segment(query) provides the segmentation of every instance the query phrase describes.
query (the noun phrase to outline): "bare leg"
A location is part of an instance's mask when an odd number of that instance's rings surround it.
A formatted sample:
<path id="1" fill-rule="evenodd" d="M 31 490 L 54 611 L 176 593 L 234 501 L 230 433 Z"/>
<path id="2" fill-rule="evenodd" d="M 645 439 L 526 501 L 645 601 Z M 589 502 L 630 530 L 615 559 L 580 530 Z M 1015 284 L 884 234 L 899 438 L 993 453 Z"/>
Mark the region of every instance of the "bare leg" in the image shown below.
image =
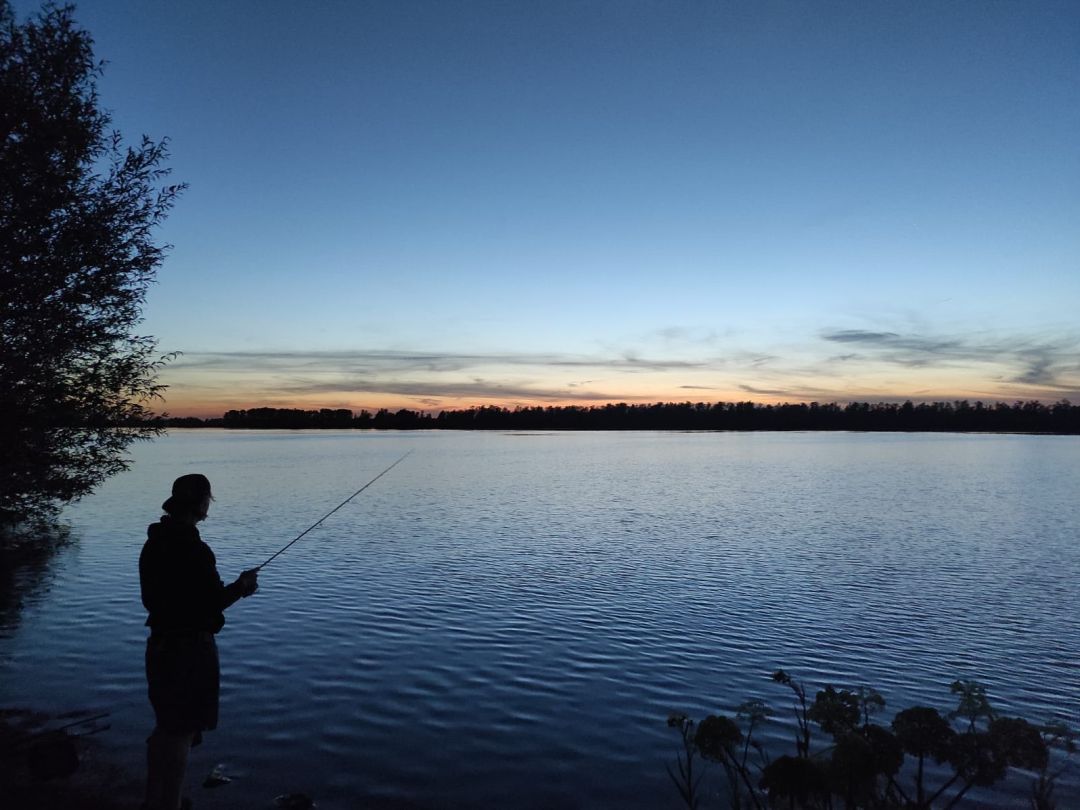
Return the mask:
<path id="1" fill-rule="evenodd" d="M 184 782 L 188 754 L 194 737 L 194 732 L 182 733 L 165 732 L 156 727 L 147 741 L 147 762 L 148 766 L 145 805 L 146 810 L 178 810 L 181 806 L 181 795 Z"/>

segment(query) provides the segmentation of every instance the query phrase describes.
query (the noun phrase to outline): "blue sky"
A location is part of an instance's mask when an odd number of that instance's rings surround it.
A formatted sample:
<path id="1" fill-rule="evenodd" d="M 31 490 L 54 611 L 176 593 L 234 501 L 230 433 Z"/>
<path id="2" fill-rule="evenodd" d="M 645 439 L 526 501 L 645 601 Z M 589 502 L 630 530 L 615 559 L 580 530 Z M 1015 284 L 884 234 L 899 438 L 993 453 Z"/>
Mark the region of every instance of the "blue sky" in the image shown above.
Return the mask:
<path id="1" fill-rule="evenodd" d="M 163 372 L 169 413 L 215 415 L 230 407 L 265 406 L 422 408 L 625 400 L 1078 399 L 1080 377 L 1080 5 L 1073 2 L 886 3 L 558 2 L 153 2 L 87 0 L 75 12 L 109 63 L 99 88 L 124 135 L 170 136 L 174 178 L 190 184 L 160 235 L 174 247 L 147 302 L 145 326 L 164 350 L 185 352 Z"/>

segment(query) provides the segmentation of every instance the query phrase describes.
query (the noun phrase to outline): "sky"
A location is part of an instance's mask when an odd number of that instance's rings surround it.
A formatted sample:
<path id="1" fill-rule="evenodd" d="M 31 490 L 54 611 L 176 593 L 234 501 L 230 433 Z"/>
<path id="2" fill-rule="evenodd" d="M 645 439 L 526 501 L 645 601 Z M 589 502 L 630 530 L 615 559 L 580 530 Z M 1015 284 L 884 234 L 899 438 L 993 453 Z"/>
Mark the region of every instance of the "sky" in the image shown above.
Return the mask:
<path id="1" fill-rule="evenodd" d="M 183 352 L 161 372 L 169 415 L 219 416 L 230 407 L 413 409 L 670 401 L 1080 400 L 1080 4 L 1073 2 L 644 2 L 637 0 L 298 2 L 83 0 L 75 12 L 107 66 L 98 88 L 124 137 L 170 138 L 172 180 L 190 184 L 158 235 L 173 246 L 146 303 L 142 333 L 156 336 L 161 352 Z M 37 5 L 16 0 L 20 19 Z"/>

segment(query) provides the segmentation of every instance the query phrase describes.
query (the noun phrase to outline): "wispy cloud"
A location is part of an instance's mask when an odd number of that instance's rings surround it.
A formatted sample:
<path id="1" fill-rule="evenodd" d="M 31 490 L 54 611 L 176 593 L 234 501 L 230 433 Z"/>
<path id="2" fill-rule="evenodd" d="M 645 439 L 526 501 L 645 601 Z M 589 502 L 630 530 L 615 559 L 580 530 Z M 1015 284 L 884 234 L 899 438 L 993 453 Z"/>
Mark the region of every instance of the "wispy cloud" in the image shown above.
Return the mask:
<path id="1" fill-rule="evenodd" d="M 389 350 L 361 350 L 353 351 L 229 351 L 188 353 L 169 366 L 169 374 L 178 381 L 196 382 L 204 390 L 220 396 L 222 379 L 251 396 L 276 399 L 347 398 L 393 397 L 434 408 L 451 401 L 496 401 L 504 403 L 641 400 L 643 393 L 619 385 L 618 379 L 632 380 L 638 375 L 708 370 L 708 361 L 643 357 L 630 351 L 614 356 L 593 356 L 550 353 L 465 353 Z M 596 380 L 566 373 L 599 370 L 610 380 L 601 388 Z"/>
<path id="2" fill-rule="evenodd" d="M 845 362 L 857 359 L 914 368 L 942 367 L 947 368 L 993 365 L 1000 369 L 999 378 L 1003 381 L 1026 385 L 1073 390 L 1078 386 L 1077 369 L 1080 365 L 1080 338 L 1076 335 L 1060 335 L 1051 339 L 1030 336 L 990 337 L 977 335 L 964 337 L 901 333 L 889 331 L 833 330 L 823 332 L 821 336 L 826 341 L 859 347 L 860 354 L 851 353 L 832 357 L 830 361 Z"/>
<path id="3" fill-rule="evenodd" d="M 1040 351 L 1030 351 L 1020 353 L 1019 358 L 1021 362 L 1026 364 L 1026 368 L 1019 374 L 1013 378 L 1013 382 L 1035 385 L 1057 385 L 1060 372 L 1060 366 L 1059 359 L 1050 352 L 1044 350 Z"/>
<path id="4" fill-rule="evenodd" d="M 948 338 L 911 335 L 904 335 L 893 332 L 878 332 L 858 330 L 838 330 L 822 334 L 825 340 L 842 343 L 851 343 L 897 351 L 906 351 L 918 355 L 940 355 L 963 348 L 963 341 L 955 338 Z"/>
<path id="5" fill-rule="evenodd" d="M 796 401 L 811 400 L 835 400 L 852 398 L 849 393 L 817 387 L 798 385 L 779 387 L 763 387 L 746 384 L 739 384 L 738 389 L 755 396 L 785 399 Z M 876 395 L 875 399 L 882 398 Z"/>
<path id="6" fill-rule="evenodd" d="M 170 366 L 174 368 L 271 370 L 294 369 L 323 369 L 332 371 L 427 372 L 456 372 L 471 368 L 496 366 L 503 367 L 591 368 L 621 371 L 654 371 L 707 368 L 714 364 L 710 361 L 654 358 L 643 357 L 634 351 L 626 351 L 619 355 L 601 356 L 531 353 L 451 353 L 380 350 L 359 350 L 355 351 L 242 351 L 185 353 Z"/>
<path id="7" fill-rule="evenodd" d="M 613 347 L 597 354 L 546 352 L 468 352 L 379 349 L 319 351 L 215 351 L 188 353 L 167 367 L 167 382 L 173 386 L 169 396 L 186 391 L 217 403 L 227 400 L 241 407 L 256 400 L 353 403 L 363 407 L 375 402 L 438 408 L 485 401 L 502 403 L 638 401 L 680 397 L 691 390 L 721 398 L 746 397 L 809 401 L 981 398 L 991 399 L 1080 397 L 1080 340 L 1074 335 L 962 335 L 894 330 L 829 329 L 791 346 L 764 345 L 677 351 L 660 342 L 651 353 Z M 840 354 L 828 349 L 842 345 Z"/>
<path id="8" fill-rule="evenodd" d="M 336 394 L 344 392 L 360 394 L 393 394 L 434 404 L 442 401 L 436 398 L 485 399 L 498 399 L 510 402 L 530 400 L 551 401 L 563 401 L 570 400 L 593 401 L 610 398 L 608 393 L 567 387 L 549 387 L 539 383 L 511 383 L 482 379 L 463 381 L 434 382 L 415 380 L 399 380 L 395 381 L 355 378 L 343 378 L 338 380 L 298 382 L 282 384 L 277 389 L 279 393 L 289 395 Z"/>
<path id="9" fill-rule="evenodd" d="M 700 346 L 711 346 L 717 344 L 720 337 L 715 329 L 693 328 L 681 326 L 669 326 L 656 330 L 646 337 L 647 339 L 655 337 L 669 344 L 684 344 Z"/>

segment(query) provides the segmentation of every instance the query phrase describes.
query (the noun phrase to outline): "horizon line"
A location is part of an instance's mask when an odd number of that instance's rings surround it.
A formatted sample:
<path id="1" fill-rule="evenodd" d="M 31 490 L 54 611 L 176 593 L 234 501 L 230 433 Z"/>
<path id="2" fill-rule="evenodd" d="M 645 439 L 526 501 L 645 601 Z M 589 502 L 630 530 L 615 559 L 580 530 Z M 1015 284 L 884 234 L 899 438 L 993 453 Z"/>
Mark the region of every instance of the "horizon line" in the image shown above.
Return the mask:
<path id="1" fill-rule="evenodd" d="M 946 396 L 921 395 L 905 396 L 896 395 L 874 398 L 814 398 L 782 400 L 776 399 L 719 399 L 715 400 L 669 399 L 615 399 L 590 402 L 544 403 L 477 403 L 469 405 L 430 407 L 402 405 L 395 407 L 390 406 L 350 405 L 271 404 L 232 406 L 217 414 L 198 407 L 199 412 L 173 413 L 165 411 L 153 415 L 155 419 L 224 419 L 229 411 L 271 410 L 309 412 L 332 411 L 350 411 L 354 418 L 366 412 L 373 415 L 381 411 L 393 413 L 408 411 L 427 416 L 479 409 L 516 411 L 533 409 L 552 410 L 576 408 L 588 410 L 623 405 L 634 407 L 646 407 L 660 405 L 720 405 L 749 404 L 760 407 L 777 407 L 807 405 L 828 405 L 847 406 L 853 404 L 882 405 L 902 405 L 909 402 L 914 405 L 967 403 L 972 406 L 990 407 L 1028 403 L 1038 403 L 1042 405 L 1072 404 L 1068 397 L 1023 397 L 1003 398 L 999 397 L 975 398 L 960 395 Z"/>

